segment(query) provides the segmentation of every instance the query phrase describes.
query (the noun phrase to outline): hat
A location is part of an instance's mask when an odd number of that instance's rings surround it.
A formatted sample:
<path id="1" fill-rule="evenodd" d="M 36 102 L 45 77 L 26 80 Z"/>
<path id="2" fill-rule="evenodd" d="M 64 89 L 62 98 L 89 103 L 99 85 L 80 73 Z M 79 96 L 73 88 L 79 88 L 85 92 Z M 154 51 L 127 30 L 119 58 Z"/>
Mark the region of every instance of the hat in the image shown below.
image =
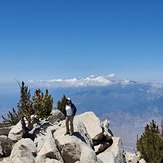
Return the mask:
<path id="1" fill-rule="evenodd" d="M 70 97 L 69 99 L 68 97 L 67 100 L 71 101 Z"/>

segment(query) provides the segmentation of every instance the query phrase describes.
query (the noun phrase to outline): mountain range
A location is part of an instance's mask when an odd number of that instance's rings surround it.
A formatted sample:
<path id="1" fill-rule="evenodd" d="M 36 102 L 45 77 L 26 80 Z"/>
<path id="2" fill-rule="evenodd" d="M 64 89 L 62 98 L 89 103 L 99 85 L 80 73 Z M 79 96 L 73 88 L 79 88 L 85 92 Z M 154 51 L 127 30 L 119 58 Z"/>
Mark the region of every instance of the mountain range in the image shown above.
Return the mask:
<path id="1" fill-rule="evenodd" d="M 77 115 L 87 111 L 92 111 L 102 120 L 109 119 L 111 122 L 110 127 L 114 135 L 121 137 L 122 140 L 126 149 L 131 151 L 135 150 L 137 138 L 141 135 L 143 131 L 145 126 L 153 120 L 155 120 L 159 127 L 161 126 L 161 121 L 163 117 L 163 84 L 143 83 L 127 80 L 110 80 L 109 84 L 101 86 L 97 85 L 75 86 L 52 87 L 47 87 L 43 86 L 39 87 L 35 86 L 30 89 L 32 96 L 34 91 L 34 90 L 39 88 L 43 91 L 47 88 L 52 95 L 54 99 L 54 107 L 58 106 L 57 105 L 57 101 L 62 99 L 63 95 L 71 98 L 73 103 L 77 106 Z M 19 91 L 11 94 L 0 94 L 0 110 L 3 115 L 7 115 L 6 114 L 12 107 L 16 108 L 17 103 L 19 99 Z"/>

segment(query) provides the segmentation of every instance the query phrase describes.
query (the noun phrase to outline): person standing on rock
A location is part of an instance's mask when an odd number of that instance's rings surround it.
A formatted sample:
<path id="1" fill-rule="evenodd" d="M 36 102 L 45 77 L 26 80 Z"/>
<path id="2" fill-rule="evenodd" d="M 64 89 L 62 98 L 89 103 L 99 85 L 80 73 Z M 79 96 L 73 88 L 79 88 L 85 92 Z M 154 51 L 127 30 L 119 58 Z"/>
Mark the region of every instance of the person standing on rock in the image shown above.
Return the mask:
<path id="1" fill-rule="evenodd" d="M 72 102 L 70 98 L 67 98 L 66 101 L 66 108 L 65 106 L 66 116 L 65 123 L 66 127 L 66 131 L 65 135 L 69 134 L 72 135 L 73 135 L 74 131 L 74 127 L 73 123 L 74 117 L 76 113 L 76 109 L 77 111 L 76 107 Z"/>

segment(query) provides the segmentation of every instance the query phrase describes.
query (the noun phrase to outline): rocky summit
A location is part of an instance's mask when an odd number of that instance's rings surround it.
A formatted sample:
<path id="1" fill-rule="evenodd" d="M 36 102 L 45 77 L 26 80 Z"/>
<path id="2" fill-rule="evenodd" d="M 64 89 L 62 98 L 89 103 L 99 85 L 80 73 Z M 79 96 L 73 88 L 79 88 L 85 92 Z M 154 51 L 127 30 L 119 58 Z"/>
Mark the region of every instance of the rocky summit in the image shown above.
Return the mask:
<path id="1" fill-rule="evenodd" d="M 126 163 L 131 162 L 129 163 L 143 162 L 143 160 L 139 160 L 139 157 L 135 154 L 130 154 L 124 151 L 123 145 L 121 140 L 119 137 L 115 137 L 109 128 L 110 121 L 106 119 L 105 121 L 101 122 L 97 116 L 92 112 L 86 112 L 82 114 L 75 116 L 74 121 L 74 131 L 73 135 L 64 135 L 65 131 L 65 118 L 63 114 L 58 110 L 53 110 L 50 116 L 46 120 L 42 120 L 38 123 L 34 123 L 34 127 L 30 133 L 29 138 L 22 138 L 22 129 L 20 121 L 16 126 L 1 126 L 0 131 L 0 158 L 2 163 Z"/>

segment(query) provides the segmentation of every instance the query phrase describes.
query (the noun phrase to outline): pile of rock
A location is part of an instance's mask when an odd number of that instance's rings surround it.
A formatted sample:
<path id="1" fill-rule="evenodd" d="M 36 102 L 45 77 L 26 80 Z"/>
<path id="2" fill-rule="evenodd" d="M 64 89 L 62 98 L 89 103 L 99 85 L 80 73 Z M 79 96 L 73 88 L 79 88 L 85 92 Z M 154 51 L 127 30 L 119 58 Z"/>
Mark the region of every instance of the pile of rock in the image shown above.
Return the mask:
<path id="1" fill-rule="evenodd" d="M 75 132 L 72 136 L 68 135 L 64 135 L 65 131 L 65 124 L 64 115 L 58 110 L 53 110 L 52 115 L 46 121 L 42 121 L 38 124 L 34 124 L 34 129 L 30 132 L 31 138 L 22 138 L 22 132 L 21 123 L 19 122 L 16 126 L 12 126 L 7 135 L 0 134 L 0 157 L 6 157 L 0 162 L 5 163 L 126 163 L 126 159 L 125 157 L 121 139 L 117 137 L 114 137 L 112 133 L 108 129 L 110 121 L 106 120 L 102 123 L 97 116 L 92 112 L 86 112 L 80 115 L 75 116 L 74 123 L 74 128 Z"/>

